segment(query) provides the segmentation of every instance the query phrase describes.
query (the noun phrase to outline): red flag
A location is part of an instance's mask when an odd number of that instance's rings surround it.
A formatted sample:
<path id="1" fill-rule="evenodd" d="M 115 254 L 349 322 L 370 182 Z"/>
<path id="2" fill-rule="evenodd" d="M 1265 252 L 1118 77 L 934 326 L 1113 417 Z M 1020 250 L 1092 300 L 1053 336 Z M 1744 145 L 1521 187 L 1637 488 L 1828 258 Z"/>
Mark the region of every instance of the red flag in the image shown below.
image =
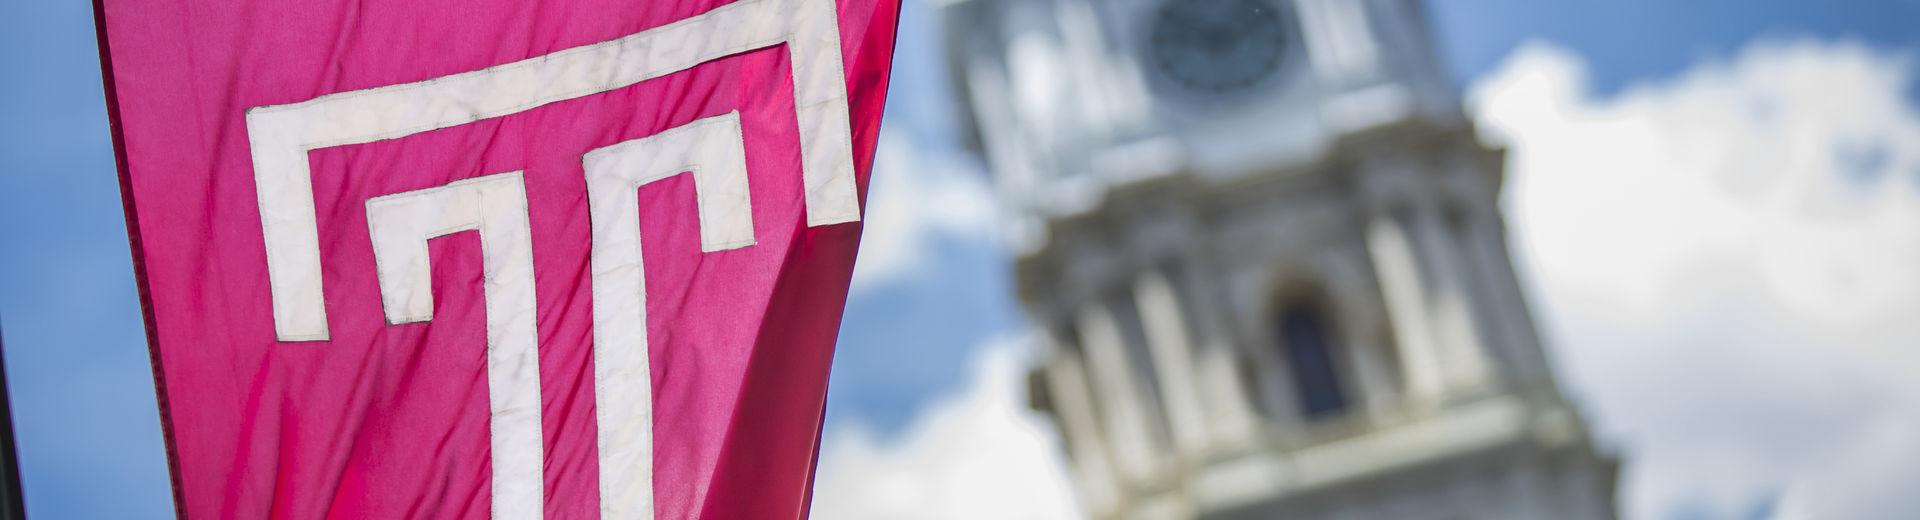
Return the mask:
<path id="1" fill-rule="evenodd" d="M 886 89 L 898 0 L 507 1 L 503 0 L 313 1 L 108 0 L 96 6 L 111 115 L 179 512 L 190 518 L 792 518 L 806 515 L 831 354 L 858 241 L 860 211 Z"/>

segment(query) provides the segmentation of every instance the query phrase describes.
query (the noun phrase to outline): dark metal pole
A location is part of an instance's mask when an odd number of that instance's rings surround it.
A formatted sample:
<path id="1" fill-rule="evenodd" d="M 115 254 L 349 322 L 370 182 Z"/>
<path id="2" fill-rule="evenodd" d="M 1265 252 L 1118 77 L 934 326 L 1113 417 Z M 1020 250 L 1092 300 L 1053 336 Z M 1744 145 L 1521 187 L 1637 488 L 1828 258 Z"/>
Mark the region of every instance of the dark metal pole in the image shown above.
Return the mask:
<path id="1" fill-rule="evenodd" d="M 0 519 L 11 520 L 21 520 L 26 518 L 23 493 L 21 485 L 14 425 L 11 410 L 11 401 L 9 388 L 7 384 L 4 356 L 4 333 L 0 330 Z"/>

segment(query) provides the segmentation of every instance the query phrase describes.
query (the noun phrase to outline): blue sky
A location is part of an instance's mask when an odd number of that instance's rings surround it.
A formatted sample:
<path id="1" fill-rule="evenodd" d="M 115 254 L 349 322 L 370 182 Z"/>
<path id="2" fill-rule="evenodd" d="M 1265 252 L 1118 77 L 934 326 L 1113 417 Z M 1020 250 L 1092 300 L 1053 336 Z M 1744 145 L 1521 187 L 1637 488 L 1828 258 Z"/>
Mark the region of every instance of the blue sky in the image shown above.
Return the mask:
<path id="1" fill-rule="evenodd" d="M 1920 49 L 1920 31 L 1914 31 L 1912 21 L 1920 18 L 1920 2 L 1909 0 L 1789 1 L 1703 0 L 1679 2 L 1651 0 L 1620 1 L 1590 0 L 1529 1 L 1525 0 L 1430 0 L 1428 9 L 1439 29 L 1443 47 L 1458 83 L 1465 84 L 1491 71 L 1518 43 L 1531 39 L 1547 39 L 1580 54 L 1588 64 L 1596 94 L 1611 95 L 1630 83 L 1676 75 L 1704 60 L 1727 59 L 1754 39 L 1812 37 L 1827 39 L 1852 38 L 1890 49 Z"/>
<path id="2" fill-rule="evenodd" d="M 170 508 L 153 394 L 107 131 L 89 6 L 81 1 L 0 2 L 0 100 L 0 318 L 30 513 L 37 518 L 148 518 L 165 516 Z M 1755 39 L 1808 38 L 1857 40 L 1878 50 L 1911 54 L 1920 49 L 1920 34 L 1910 24 L 1920 18 L 1920 2 L 1837 2 L 1436 0 L 1430 3 L 1446 57 L 1462 89 L 1493 73 L 1526 41 L 1547 41 L 1583 59 L 1594 95 L 1623 96 L 1638 85 L 1681 77 L 1703 62 L 1735 60 Z M 858 289 L 848 308 L 829 401 L 829 429 L 858 423 L 884 440 L 898 435 L 937 398 L 963 390 L 966 367 L 982 345 L 1018 332 L 1022 325 L 1009 290 L 1008 269 L 990 236 L 950 233 L 920 238 L 910 271 Z M 955 147 L 936 20 L 924 2 L 909 0 L 904 12 L 885 139 L 903 140 L 925 163 L 963 172 L 978 166 Z M 877 175 L 923 175 L 906 168 Z M 1920 97 L 1910 81 L 1907 97 Z"/>

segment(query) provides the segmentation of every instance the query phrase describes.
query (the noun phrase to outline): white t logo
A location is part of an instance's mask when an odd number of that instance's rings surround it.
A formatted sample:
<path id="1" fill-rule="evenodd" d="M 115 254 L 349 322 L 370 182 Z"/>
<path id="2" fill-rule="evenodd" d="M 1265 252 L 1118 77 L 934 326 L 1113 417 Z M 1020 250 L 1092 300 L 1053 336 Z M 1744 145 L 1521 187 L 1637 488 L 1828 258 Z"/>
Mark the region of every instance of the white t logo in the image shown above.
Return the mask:
<path id="1" fill-rule="evenodd" d="M 691 170 L 693 176 L 703 253 L 753 246 L 754 233 L 743 141 L 737 112 L 693 122 L 649 137 L 623 142 L 587 153 L 584 162 L 592 225 L 591 255 L 594 337 L 595 388 L 603 518 L 652 517 L 652 403 L 644 267 L 640 232 L 638 187 Z"/>
<path id="2" fill-rule="evenodd" d="M 610 41 L 569 49 L 504 65 L 417 82 L 327 95 L 298 103 L 254 107 L 246 115 L 271 288 L 276 338 L 280 341 L 327 341 L 329 334 L 308 151 L 319 148 L 368 143 L 510 115 L 555 102 L 618 89 L 740 52 L 786 44 L 792 66 L 808 226 L 859 221 L 841 43 L 834 0 L 741 0 L 683 20 Z M 591 152 L 584 157 L 593 226 L 592 256 L 602 515 L 607 518 L 652 518 L 651 398 L 636 190 L 639 185 L 690 170 L 695 179 L 704 252 L 751 246 L 754 240 L 739 117 L 729 113 Z M 435 224 L 464 223 L 481 232 L 487 272 L 488 359 L 494 453 L 493 508 L 496 517 L 534 518 L 541 512 L 539 393 L 531 323 L 494 323 L 495 305 L 532 305 L 530 238 L 526 241 L 526 199 L 518 172 L 488 176 L 367 201 L 387 321 L 397 324 L 432 318 L 424 252 L 424 240 L 448 232 Z M 501 413 L 533 402 L 532 413 Z M 530 443 L 531 451 L 501 445 Z"/>
<path id="3" fill-rule="evenodd" d="M 522 173 L 517 171 L 457 181 L 442 186 L 373 198 L 365 203 L 386 322 L 395 325 L 430 321 L 434 314 L 427 240 L 471 229 L 480 233 L 484 276 L 483 298 L 486 309 L 486 359 L 489 402 L 489 433 L 492 458 L 493 516 L 497 518 L 537 518 L 542 514 L 543 458 L 531 233 Z"/>

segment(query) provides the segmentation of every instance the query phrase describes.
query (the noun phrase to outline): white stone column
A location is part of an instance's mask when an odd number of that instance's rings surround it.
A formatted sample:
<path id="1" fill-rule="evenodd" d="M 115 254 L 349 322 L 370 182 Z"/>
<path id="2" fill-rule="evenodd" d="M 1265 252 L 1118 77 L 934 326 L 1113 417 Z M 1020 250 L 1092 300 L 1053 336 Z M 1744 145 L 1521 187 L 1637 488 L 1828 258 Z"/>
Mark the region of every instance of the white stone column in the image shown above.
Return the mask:
<path id="1" fill-rule="evenodd" d="M 1473 305 L 1466 285 L 1470 279 L 1460 256 L 1460 242 L 1446 227 L 1439 209 L 1430 201 L 1416 201 L 1410 224 L 1416 245 L 1416 254 L 1425 261 L 1428 293 L 1426 302 L 1447 391 L 1460 391 L 1483 387 L 1490 383 L 1491 352 L 1475 321 Z"/>
<path id="2" fill-rule="evenodd" d="M 1134 293 L 1151 356 L 1155 364 L 1163 399 L 1163 415 L 1169 423 L 1171 436 L 1178 453 L 1188 460 L 1197 460 L 1203 454 L 1209 437 L 1206 420 L 1196 384 L 1189 330 L 1177 292 L 1165 275 L 1157 271 L 1147 271 L 1135 282 Z"/>
<path id="3" fill-rule="evenodd" d="M 1150 412 L 1147 399 L 1126 352 L 1125 337 L 1107 303 L 1096 301 L 1082 306 L 1077 316 L 1082 343 L 1091 371 L 1092 386 L 1099 396 L 1105 429 L 1112 440 L 1116 463 L 1121 475 L 1136 483 L 1151 478 L 1159 469 L 1158 450 L 1152 434 L 1154 415 Z"/>
<path id="4" fill-rule="evenodd" d="M 1080 356 L 1066 348 L 1056 348 L 1056 353 L 1047 365 L 1045 384 L 1062 432 L 1069 441 L 1067 447 L 1073 459 L 1076 485 L 1089 514 L 1096 517 L 1112 515 L 1120 498 L 1120 489 L 1115 479 L 1113 459 L 1114 454 L 1100 428 L 1091 391 Z"/>
<path id="5" fill-rule="evenodd" d="M 1401 224 L 1391 214 L 1380 214 L 1373 217 L 1367 228 L 1367 242 L 1399 351 L 1408 399 L 1415 404 L 1435 403 L 1445 395 L 1445 381 L 1440 363 L 1441 355 L 1429 323 L 1430 317 L 1424 305 L 1428 299 L 1413 246 Z"/>
<path id="6" fill-rule="evenodd" d="M 1185 275 L 1173 280 L 1186 288 L 1185 294 L 1189 295 L 1192 312 L 1188 319 L 1195 331 L 1195 341 L 1200 346 L 1194 354 L 1198 390 L 1211 437 L 1209 445 L 1227 450 L 1256 443 L 1260 432 L 1254 394 L 1248 393 L 1252 387 L 1245 379 L 1241 366 L 1244 361 L 1235 345 L 1233 332 L 1218 299 L 1221 293 L 1216 276 L 1223 276 L 1220 272 L 1203 270 L 1197 260 L 1180 263 Z"/>
<path id="7" fill-rule="evenodd" d="M 1225 449 L 1253 444 L 1259 435 L 1257 418 L 1249 391 L 1250 385 L 1245 381 L 1233 349 L 1229 345 L 1217 344 L 1204 349 L 1198 359 L 1198 370 L 1202 395 L 1206 396 L 1207 415 L 1209 422 L 1210 444 Z"/>

